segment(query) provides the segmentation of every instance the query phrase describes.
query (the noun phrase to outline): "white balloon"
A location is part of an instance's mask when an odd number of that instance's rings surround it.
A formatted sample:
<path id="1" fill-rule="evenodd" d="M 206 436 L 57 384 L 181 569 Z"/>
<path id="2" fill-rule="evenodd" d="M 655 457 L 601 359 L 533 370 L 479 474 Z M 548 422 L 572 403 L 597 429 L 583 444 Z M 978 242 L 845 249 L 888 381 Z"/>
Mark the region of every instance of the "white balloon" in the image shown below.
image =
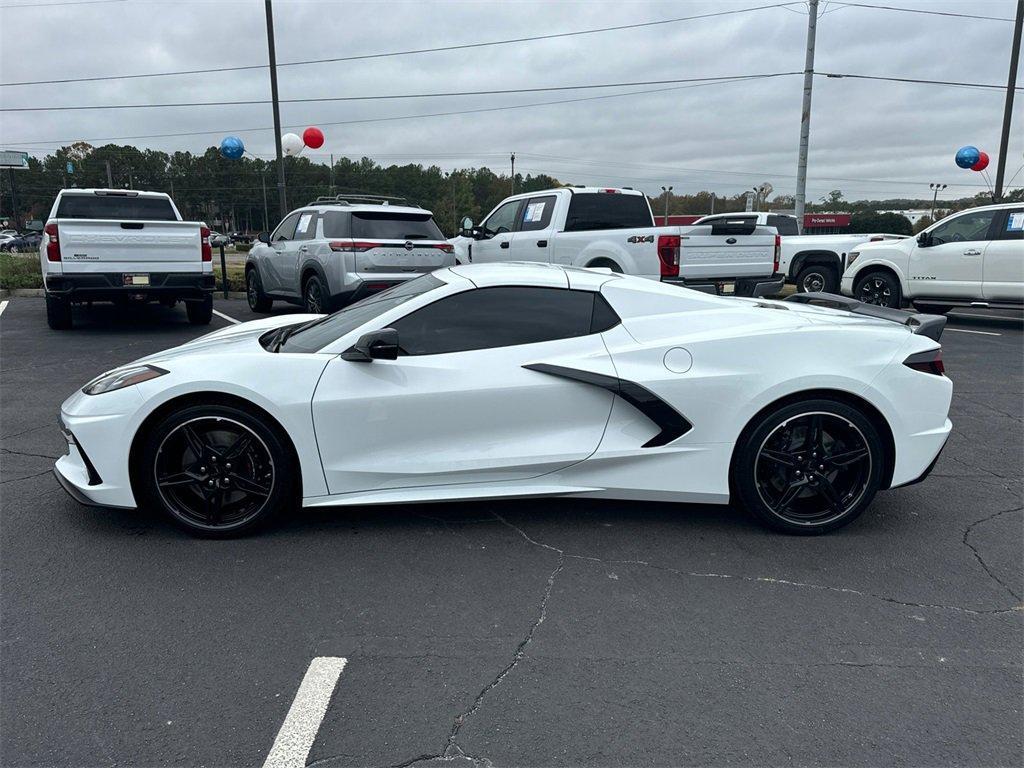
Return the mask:
<path id="1" fill-rule="evenodd" d="M 294 133 L 285 133 L 281 138 L 283 153 L 288 156 L 298 156 L 306 146 L 301 137 Z"/>

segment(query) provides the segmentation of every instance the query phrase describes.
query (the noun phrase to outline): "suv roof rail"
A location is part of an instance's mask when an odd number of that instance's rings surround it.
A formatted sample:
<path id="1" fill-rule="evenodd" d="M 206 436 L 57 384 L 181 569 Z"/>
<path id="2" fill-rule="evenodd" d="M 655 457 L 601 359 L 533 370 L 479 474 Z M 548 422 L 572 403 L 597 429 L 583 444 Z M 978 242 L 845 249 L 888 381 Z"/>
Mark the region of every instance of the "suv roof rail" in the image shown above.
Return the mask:
<path id="1" fill-rule="evenodd" d="M 334 204 L 339 205 L 366 204 L 391 205 L 402 205 L 412 207 L 421 208 L 422 206 L 403 197 L 365 194 L 339 194 L 334 196 L 321 196 L 306 205 Z"/>

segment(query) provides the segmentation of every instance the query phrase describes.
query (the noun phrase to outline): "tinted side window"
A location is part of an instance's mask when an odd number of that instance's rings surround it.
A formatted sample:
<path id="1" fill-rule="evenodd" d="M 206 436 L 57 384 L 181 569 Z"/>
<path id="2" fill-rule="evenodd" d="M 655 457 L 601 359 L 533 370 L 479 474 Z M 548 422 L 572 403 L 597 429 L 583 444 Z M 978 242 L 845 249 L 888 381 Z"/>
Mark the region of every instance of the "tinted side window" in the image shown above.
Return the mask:
<path id="1" fill-rule="evenodd" d="M 553 288 L 519 287 L 497 287 L 471 290 L 441 299 L 412 313 L 392 324 L 398 331 L 401 350 L 405 355 L 427 355 L 528 344 L 591 334 L 596 293 Z"/>
<path id="2" fill-rule="evenodd" d="M 618 193 L 585 193 L 572 195 L 566 221 L 565 231 L 582 231 L 653 226 L 653 219 L 646 198 L 642 195 L 630 195 Z"/>
<path id="3" fill-rule="evenodd" d="M 976 241 L 984 241 L 988 239 L 992 223 L 997 211 L 990 210 L 970 212 L 955 216 L 941 223 L 931 230 L 932 245 L 938 245 L 948 243 Z"/>
<path id="4" fill-rule="evenodd" d="M 1006 217 L 995 239 L 1006 240 L 1024 240 L 1024 208 L 1006 210 Z"/>
<path id="5" fill-rule="evenodd" d="M 779 215 L 769 215 L 767 218 L 767 225 L 776 229 L 777 234 L 782 235 L 799 235 L 799 230 L 796 219 L 792 217 Z"/>
<path id="6" fill-rule="evenodd" d="M 511 232 L 515 226 L 516 214 L 523 200 L 515 200 L 500 206 L 482 225 L 485 232 L 491 235 L 495 235 L 504 232 Z"/>
<path id="7" fill-rule="evenodd" d="M 528 199 L 521 215 L 520 231 L 534 231 L 547 229 L 550 224 L 556 201 L 556 196 L 544 196 Z"/>
<path id="8" fill-rule="evenodd" d="M 299 217 L 299 213 L 294 213 L 285 218 L 279 226 L 275 230 L 271 237 L 271 242 L 286 241 L 292 240 Z"/>
<path id="9" fill-rule="evenodd" d="M 300 212 L 293 238 L 295 240 L 306 240 L 315 238 L 317 217 L 315 212 L 309 211 Z"/>
<path id="10" fill-rule="evenodd" d="M 333 210 L 329 210 L 321 214 L 323 224 L 322 229 L 324 238 L 347 238 L 351 236 L 350 223 L 350 214 L 346 212 Z"/>
<path id="11" fill-rule="evenodd" d="M 56 218 L 173 221 L 177 220 L 170 200 L 163 198 L 154 198 L 113 195 L 73 194 L 62 196 L 56 215 Z"/>

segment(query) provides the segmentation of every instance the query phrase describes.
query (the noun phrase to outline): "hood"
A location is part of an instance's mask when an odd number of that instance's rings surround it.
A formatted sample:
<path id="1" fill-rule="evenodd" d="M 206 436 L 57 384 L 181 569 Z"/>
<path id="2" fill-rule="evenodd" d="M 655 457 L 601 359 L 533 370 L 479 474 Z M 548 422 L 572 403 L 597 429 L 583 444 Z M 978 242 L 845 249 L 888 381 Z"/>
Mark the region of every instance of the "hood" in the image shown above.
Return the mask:
<path id="1" fill-rule="evenodd" d="M 134 361 L 136 363 L 165 361 L 189 355 L 206 353 L 229 354 L 237 350 L 251 351 L 253 344 L 257 344 L 260 336 L 273 329 L 286 326 L 297 325 L 319 318 L 323 315 L 303 314 L 279 315 L 230 326 L 207 334 L 184 344 Z"/>

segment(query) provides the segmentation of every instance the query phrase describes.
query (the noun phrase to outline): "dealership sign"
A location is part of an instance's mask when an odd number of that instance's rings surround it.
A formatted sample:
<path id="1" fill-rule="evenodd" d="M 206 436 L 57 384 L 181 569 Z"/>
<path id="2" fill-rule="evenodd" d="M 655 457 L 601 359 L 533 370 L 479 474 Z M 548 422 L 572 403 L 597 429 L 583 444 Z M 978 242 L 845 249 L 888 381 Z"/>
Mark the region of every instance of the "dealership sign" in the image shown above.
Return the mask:
<path id="1" fill-rule="evenodd" d="M 846 227 L 850 225 L 851 214 L 804 214 L 804 227 Z"/>
<path id="2" fill-rule="evenodd" d="M 27 152 L 9 151 L 0 151 L 0 168 L 28 170 L 28 158 L 29 156 Z"/>

